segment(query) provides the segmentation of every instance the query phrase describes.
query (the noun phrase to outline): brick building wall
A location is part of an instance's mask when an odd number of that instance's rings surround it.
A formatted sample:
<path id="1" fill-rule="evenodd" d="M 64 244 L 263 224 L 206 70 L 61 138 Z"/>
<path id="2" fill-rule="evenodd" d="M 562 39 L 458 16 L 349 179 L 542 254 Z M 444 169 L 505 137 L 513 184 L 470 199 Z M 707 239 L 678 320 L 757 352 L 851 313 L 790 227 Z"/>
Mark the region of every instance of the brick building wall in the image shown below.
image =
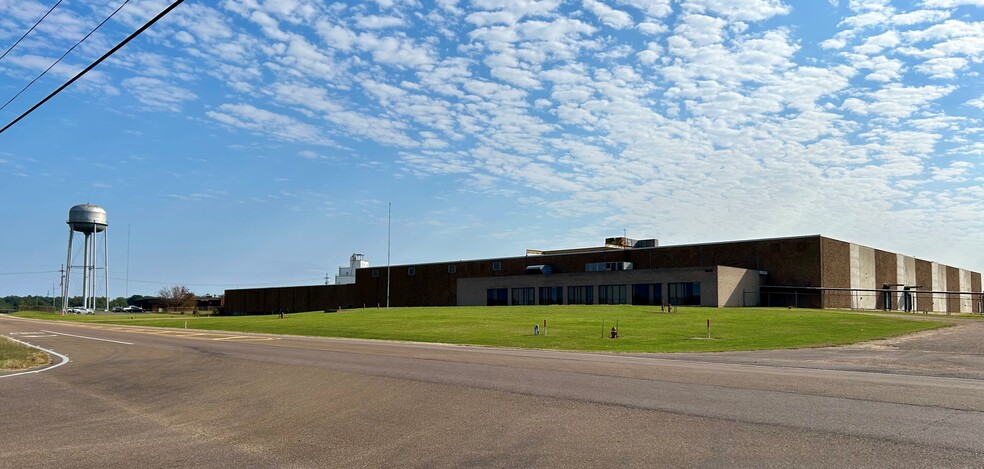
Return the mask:
<path id="1" fill-rule="evenodd" d="M 959 285 L 960 273 L 954 278 L 946 266 L 892 253 L 820 236 L 812 236 L 628 249 L 613 247 L 492 259 L 454 261 L 391 266 L 390 306 L 452 306 L 458 304 L 460 279 L 493 278 L 524 275 L 528 266 L 550 264 L 554 274 L 585 273 L 585 264 L 601 262 L 631 262 L 634 270 L 694 268 L 700 266 L 726 266 L 766 273 L 761 279 L 761 287 L 797 287 L 805 291 L 795 291 L 797 305 L 829 308 L 884 307 L 884 297 L 881 291 L 860 293 L 828 291 L 821 293 L 809 290 L 816 287 L 881 289 L 884 284 L 916 284 L 926 287 L 943 284 Z M 228 290 L 226 294 L 226 311 L 253 313 L 275 312 L 287 307 L 292 311 L 312 311 L 336 308 L 385 306 L 387 299 L 387 266 L 376 266 L 356 270 L 356 284 Z M 914 308 L 921 311 L 934 311 L 934 297 L 927 293 L 917 293 Z M 981 292 L 981 274 L 973 271 L 970 275 L 971 290 Z M 942 309 L 954 307 L 941 295 L 935 300 Z M 895 309 L 899 307 L 902 292 L 893 295 Z M 981 306 L 975 301 L 972 308 L 978 312 Z M 955 299 L 956 310 L 960 310 L 960 299 Z"/>

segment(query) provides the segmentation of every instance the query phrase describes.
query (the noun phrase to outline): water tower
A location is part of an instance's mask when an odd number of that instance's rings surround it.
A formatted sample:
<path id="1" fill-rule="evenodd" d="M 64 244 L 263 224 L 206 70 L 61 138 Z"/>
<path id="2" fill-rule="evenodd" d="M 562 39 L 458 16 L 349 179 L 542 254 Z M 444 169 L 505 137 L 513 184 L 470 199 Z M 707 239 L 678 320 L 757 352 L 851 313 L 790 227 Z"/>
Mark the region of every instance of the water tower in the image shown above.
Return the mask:
<path id="1" fill-rule="evenodd" d="M 96 205 L 86 203 L 77 205 L 70 209 L 67 223 L 69 227 L 68 254 L 62 293 L 63 299 L 62 306 L 63 310 L 67 308 L 70 291 L 71 275 L 73 268 L 82 268 L 82 288 L 83 308 L 95 310 L 96 290 L 96 271 L 98 270 L 97 235 L 102 232 L 103 246 L 103 261 L 101 269 L 104 274 L 104 292 L 106 300 L 105 306 L 107 311 L 109 302 L 108 281 L 108 231 L 107 214 L 104 209 Z M 73 242 L 77 232 L 83 234 L 83 265 L 72 266 Z"/>

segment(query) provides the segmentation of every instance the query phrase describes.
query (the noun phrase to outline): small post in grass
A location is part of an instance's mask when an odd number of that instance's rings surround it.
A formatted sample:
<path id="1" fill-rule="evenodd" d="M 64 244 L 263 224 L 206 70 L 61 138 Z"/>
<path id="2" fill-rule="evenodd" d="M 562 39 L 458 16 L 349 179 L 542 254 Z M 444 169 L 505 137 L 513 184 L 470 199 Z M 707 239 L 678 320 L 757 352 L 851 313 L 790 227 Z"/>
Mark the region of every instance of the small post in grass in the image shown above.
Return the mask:
<path id="1" fill-rule="evenodd" d="M 710 321 L 708 317 L 707 322 L 707 338 L 709 339 L 711 338 L 710 325 Z"/>
<path id="2" fill-rule="evenodd" d="M 546 336 L 547 334 L 547 320 L 544 320 L 543 323 L 543 335 Z"/>
<path id="3" fill-rule="evenodd" d="M 603 318 L 602 327 L 602 331 L 601 338 L 604 338 L 605 336 L 605 321 Z"/>

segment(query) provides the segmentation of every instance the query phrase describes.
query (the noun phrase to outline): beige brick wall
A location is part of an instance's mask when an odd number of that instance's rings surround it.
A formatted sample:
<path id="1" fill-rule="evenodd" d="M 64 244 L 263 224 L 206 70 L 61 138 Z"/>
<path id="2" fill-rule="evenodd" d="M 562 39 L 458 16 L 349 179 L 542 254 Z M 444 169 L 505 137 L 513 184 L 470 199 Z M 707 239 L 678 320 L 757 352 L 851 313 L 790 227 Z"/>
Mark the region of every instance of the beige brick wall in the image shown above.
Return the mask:
<path id="1" fill-rule="evenodd" d="M 717 285 L 718 289 L 718 306 L 729 307 L 758 306 L 760 279 L 759 271 L 723 266 L 717 267 L 718 275 Z"/>

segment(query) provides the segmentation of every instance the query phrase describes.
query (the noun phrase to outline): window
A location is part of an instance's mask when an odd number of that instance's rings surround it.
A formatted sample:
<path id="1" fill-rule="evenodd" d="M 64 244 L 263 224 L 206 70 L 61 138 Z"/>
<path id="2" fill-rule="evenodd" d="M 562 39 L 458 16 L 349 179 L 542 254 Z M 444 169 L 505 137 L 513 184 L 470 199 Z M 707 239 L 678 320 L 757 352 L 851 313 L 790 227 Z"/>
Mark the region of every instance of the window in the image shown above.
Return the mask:
<path id="1" fill-rule="evenodd" d="M 512 305 L 535 305 L 535 289 L 532 287 L 525 287 L 521 288 L 512 288 Z"/>
<path id="2" fill-rule="evenodd" d="M 495 271 L 500 271 L 501 269 L 501 262 L 499 261 L 493 261 L 492 266 L 492 270 Z"/>
<path id="3" fill-rule="evenodd" d="M 449 274 L 453 274 L 456 273 L 456 265 L 452 264 L 450 265 L 448 265 L 447 270 Z"/>
<path id="4" fill-rule="evenodd" d="M 648 284 L 632 284 L 632 305 L 658 305 L 662 304 L 662 297 L 661 284 L 657 283 L 652 283 Z"/>
<path id="5" fill-rule="evenodd" d="M 568 297 L 567 304 L 593 304 L 593 286 L 572 286 L 568 288 Z"/>
<path id="6" fill-rule="evenodd" d="M 626 304 L 626 285 L 602 285 L 598 287 L 599 292 L 598 296 L 599 298 L 598 304 Z"/>
<path id="7" fill-rule="evenodd" d="M 629 270 L 633 270 L 633 263 L 629 262 L 599 262 L 595 263 L 589 263 L 585 265 L 585 272 L 591 272 L 616 271 Z"/>
<path id="8" fill-rule="evenodd" d="M 371 272 L 371 277 L 374 278 L 378 278 L 379 276 L 379 270 L 377 269 L 373 269 Z"/>
<path id="9" fill-rule="evenodd" d="M 668 283 L 668 295 L 670 304 L 675 305 L 700 305 L 700 286 L 699 282 L 687 282 L 683 283 Z"/>
<path id="10" fill-rule="evenodd" d="M 415 267 L 409 267 L 407 271 L 407 275 L 410 276 L 414 276 L 415 274 Z"/>
<path id="11" fill-rule="evenodd" d="M 539 304 L 544 305 L 563 304 L 563 287 L 540 287 L 539 292 L 540 300 Z"/>
<path id="12" fill-rule="evenodd" d="M 487 306 L 499 306 L 508 305 L 508 289 L 504 288 L 493 288 L 487 290 Z"/>

